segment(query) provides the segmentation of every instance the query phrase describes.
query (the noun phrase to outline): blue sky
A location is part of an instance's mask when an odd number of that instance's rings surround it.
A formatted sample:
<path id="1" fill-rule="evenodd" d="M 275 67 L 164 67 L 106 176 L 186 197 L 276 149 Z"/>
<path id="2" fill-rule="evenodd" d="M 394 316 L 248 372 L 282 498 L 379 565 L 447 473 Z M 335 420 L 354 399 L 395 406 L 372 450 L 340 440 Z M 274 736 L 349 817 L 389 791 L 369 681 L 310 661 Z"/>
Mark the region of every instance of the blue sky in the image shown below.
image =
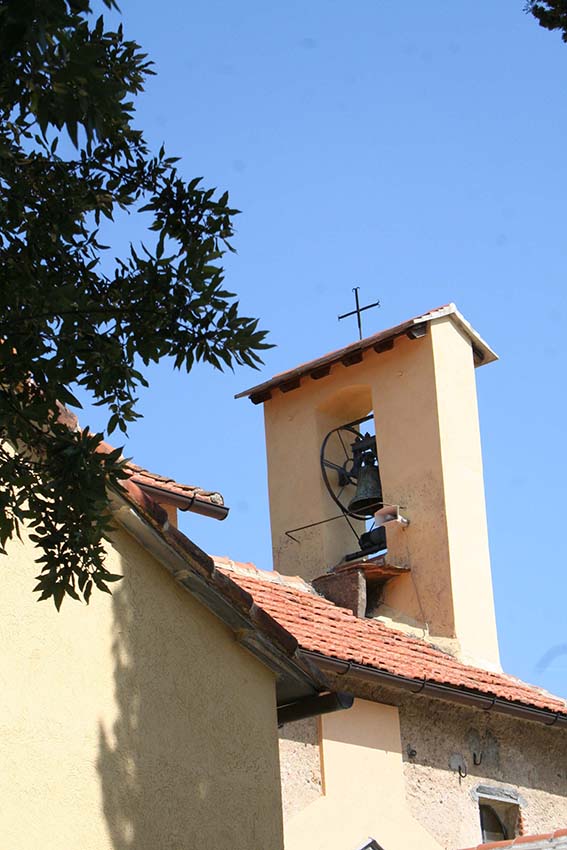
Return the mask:
<path id="1" fill-rule="evenodd" d="M 245 313 L 260 317 L 277 347 L 266 354 L 265 377 L 355 340 L 356 323 L 337 322 L 337 315 L 351 308 L 353 285 L 360 285 L 363 302 L 381 299 L 382 309 L 364 314 L 368 334 L 452 300 L 499 354 L 502 360 L 477 372 L 493 572 L 502 658 L 505 670 L 567 696 L 567 631 L 565 624 L 567 546 L 563 510 L 567 474 L 564 327 L 566 319 L 567 46 L 524 13 L 522 0 L 413 3 L 375 0 L 268 3 L 259 0 L 155 3 L 148 0 L 121 0 L 126 33 L 140 42 L 155 61 L 157 73 L 138 102 L 138 121 L 152 143 L 182 157 L 181 171 L 230 192 L 232 204 L 243 211 L 237 222 L 236 255 L 227 261 L 227 287 L 238 293 Z M 221 491 L 232 510 L 224 523 L 184 514 L 181 527 L 204 549 L 269 568 L 271 560 L 262 412 L 233 394 L 261 380 L 251 369 L 224 376 L 200 366 L 188 377 L 163 363 L 150 372 L 151 389 L 142 395 L 143 420 L 132 426 L 125 452 L 150 469 Z M 140 234 L 135 216 L 109 236 L 114 247 Z M 80 418 L 100 427 L 100 414 L 87 411 Z"/>

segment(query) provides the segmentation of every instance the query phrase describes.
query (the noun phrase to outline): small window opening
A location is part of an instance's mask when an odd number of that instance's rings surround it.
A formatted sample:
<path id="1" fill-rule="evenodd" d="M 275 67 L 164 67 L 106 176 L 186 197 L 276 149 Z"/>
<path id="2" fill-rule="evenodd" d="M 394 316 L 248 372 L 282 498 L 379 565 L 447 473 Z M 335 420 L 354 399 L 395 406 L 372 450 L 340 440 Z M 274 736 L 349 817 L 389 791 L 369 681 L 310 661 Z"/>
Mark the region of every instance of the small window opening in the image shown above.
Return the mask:
<path id="1" fill-rule="evenodd" d="M 483 842 L 488 842 L 505 840 L 515 838 L 519 833 L 519 807 L 517 804 L 495 800 L 485 801 L 479 801 L 479 807 L 482 835 Z"/>
<path id="2" fill-rule="evenodd" d="M 498 814 L 492 806 L 487 804 L 480 804 L 480 814 L 483 842 L 504 840 L 509 838 L 508 832 L 505 826 L 502 822 Z"/>

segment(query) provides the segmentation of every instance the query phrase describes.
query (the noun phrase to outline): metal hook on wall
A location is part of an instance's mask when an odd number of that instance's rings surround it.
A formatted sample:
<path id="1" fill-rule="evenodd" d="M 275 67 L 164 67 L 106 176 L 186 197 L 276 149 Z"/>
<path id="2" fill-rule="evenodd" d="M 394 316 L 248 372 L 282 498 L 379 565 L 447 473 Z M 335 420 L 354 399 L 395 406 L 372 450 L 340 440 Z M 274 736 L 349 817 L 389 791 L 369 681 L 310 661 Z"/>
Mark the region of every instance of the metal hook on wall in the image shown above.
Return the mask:
<path id="1" fill-rule="evenodd" d="M 468 774 L 467 763 L 462 753 L 453 753 L 449 760 L 449 766 L 452 771 L 458 772 L 459 776 L 461 780 L 465 778 Z"/>

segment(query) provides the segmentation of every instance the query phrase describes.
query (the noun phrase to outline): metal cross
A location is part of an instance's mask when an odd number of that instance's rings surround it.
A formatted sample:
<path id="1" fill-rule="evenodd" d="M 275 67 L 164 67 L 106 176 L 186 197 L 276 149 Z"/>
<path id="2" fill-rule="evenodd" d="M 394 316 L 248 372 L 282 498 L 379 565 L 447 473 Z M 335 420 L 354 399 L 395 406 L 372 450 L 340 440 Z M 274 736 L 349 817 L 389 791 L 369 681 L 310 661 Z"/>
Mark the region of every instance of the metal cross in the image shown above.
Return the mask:
<path id="1" fill-rule="evenodd" d="M 359 335 L 361 341 L 363 337 L 362 332 L 361 313 L 365 310 L 375 307 L 380 307 L 380 301 L 378 301 L 360 308 L 358 293 L 360 287 L 352 287 L 355 294 L 355 299 L 356 309 L 343 315 L 338 316 L 338 321 L 356 314 L 357 316 Z"/>

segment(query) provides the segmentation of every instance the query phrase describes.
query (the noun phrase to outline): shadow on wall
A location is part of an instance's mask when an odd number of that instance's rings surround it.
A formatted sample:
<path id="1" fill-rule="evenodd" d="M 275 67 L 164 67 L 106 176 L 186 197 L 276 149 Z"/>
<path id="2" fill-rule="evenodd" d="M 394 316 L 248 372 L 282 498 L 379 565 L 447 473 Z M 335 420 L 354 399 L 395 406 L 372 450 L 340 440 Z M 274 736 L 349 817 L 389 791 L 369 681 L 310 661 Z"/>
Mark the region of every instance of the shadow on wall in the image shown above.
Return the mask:
<path id="1" fill-rule="evenodd" d="M 142 733 L 152 735 L 153 731 L 149 726 L 145 702 L 141 699 L 142 685 L 138 668 L 138 649 L 140 641 L 135 620 L 135 609 L 129 600 L 131 589 L 128 575 L 114 591 L 112 603 L 114 618 L 113 650 L 115 686 L 115 697 L 118 707 L 118 716 L 110 733 L 106 732 L 103 724 L 99 722 L 99 751 L 98 768 L 101 778 L 104 812 L 108 825 L 113 847 L 117 850 L 129 850 L 137 845 L 144 830 L 142 810 L 150 766 L 147 762 L 141 738 Z"/>
<path id="2" fill-rule="evenodd" d="M 113 850 L 183 850 L 209 838 L 204 820 L 221 801 L 215 799 L 215 789 L 210 780 L 210 752 L 203 749 L 211 698 L 202 679 L 214 649 L 205 645 L 211 624 L 202 621 L 206 613 L 140 550 L 130 551 L 131 542 L 120 539 L 121 560 L 119 569 L 125 577 L 113 589 L 113 651 L 116 715 L 113 725 L 99 723 L 99 754 L 97 766 L 100 775 L 104 812 Z M 215 675 L 209 677 L 214 691 Z"/>
<path id="3" fill-rule="evenodd" d="M 235 850 L 246 850 L 258 846 L 280 847 L 281 821 L 276 807 L 279 796 L 273 679 L 261 665 L 237 646 L 231 633 L 183 589 L 125 534 L 116 541 L 122 560 L 112 568 L 125 576 L 113 589 L 113 644 L 115 716 L 99 724 L 99 752 L 97 766 L 100 778 L 105 819 L 113 850 L 192 850 L 197 847 L 229 846 Z M 261 818 L 261 812 L 274 812 L 270 818 Z"/>
<path id="4" fill-rule="evenodd" d="M 146 618 L 143 606 L 139 608 L 136 589 L 128 562 L 123 558 L 124 579 L 114 590 L 112 603 L 114 619 L 113 648 L 115 691 L 117 717 L 110 731 L 99 723 L 99 756 L 97 765 L 101 780 L 104 811 L 114 850 L 185 846 L 183 837 L 175 832 L 176 815 L 171 810 L 173 803 L 168 786 L 168 758 L 171 747 L 165 731 L 169 724 L 166 720 L 169 708 L 161 686 L 168 667 L 162 655 L 162 645 L 157 633 L 152 640 L 153 625 L 150 618 Z M 171 737 L 176 735 L 175 729 L 171 728 Z M 206 788 L 202 788 L 202 797 L 206 796 Z"/>

